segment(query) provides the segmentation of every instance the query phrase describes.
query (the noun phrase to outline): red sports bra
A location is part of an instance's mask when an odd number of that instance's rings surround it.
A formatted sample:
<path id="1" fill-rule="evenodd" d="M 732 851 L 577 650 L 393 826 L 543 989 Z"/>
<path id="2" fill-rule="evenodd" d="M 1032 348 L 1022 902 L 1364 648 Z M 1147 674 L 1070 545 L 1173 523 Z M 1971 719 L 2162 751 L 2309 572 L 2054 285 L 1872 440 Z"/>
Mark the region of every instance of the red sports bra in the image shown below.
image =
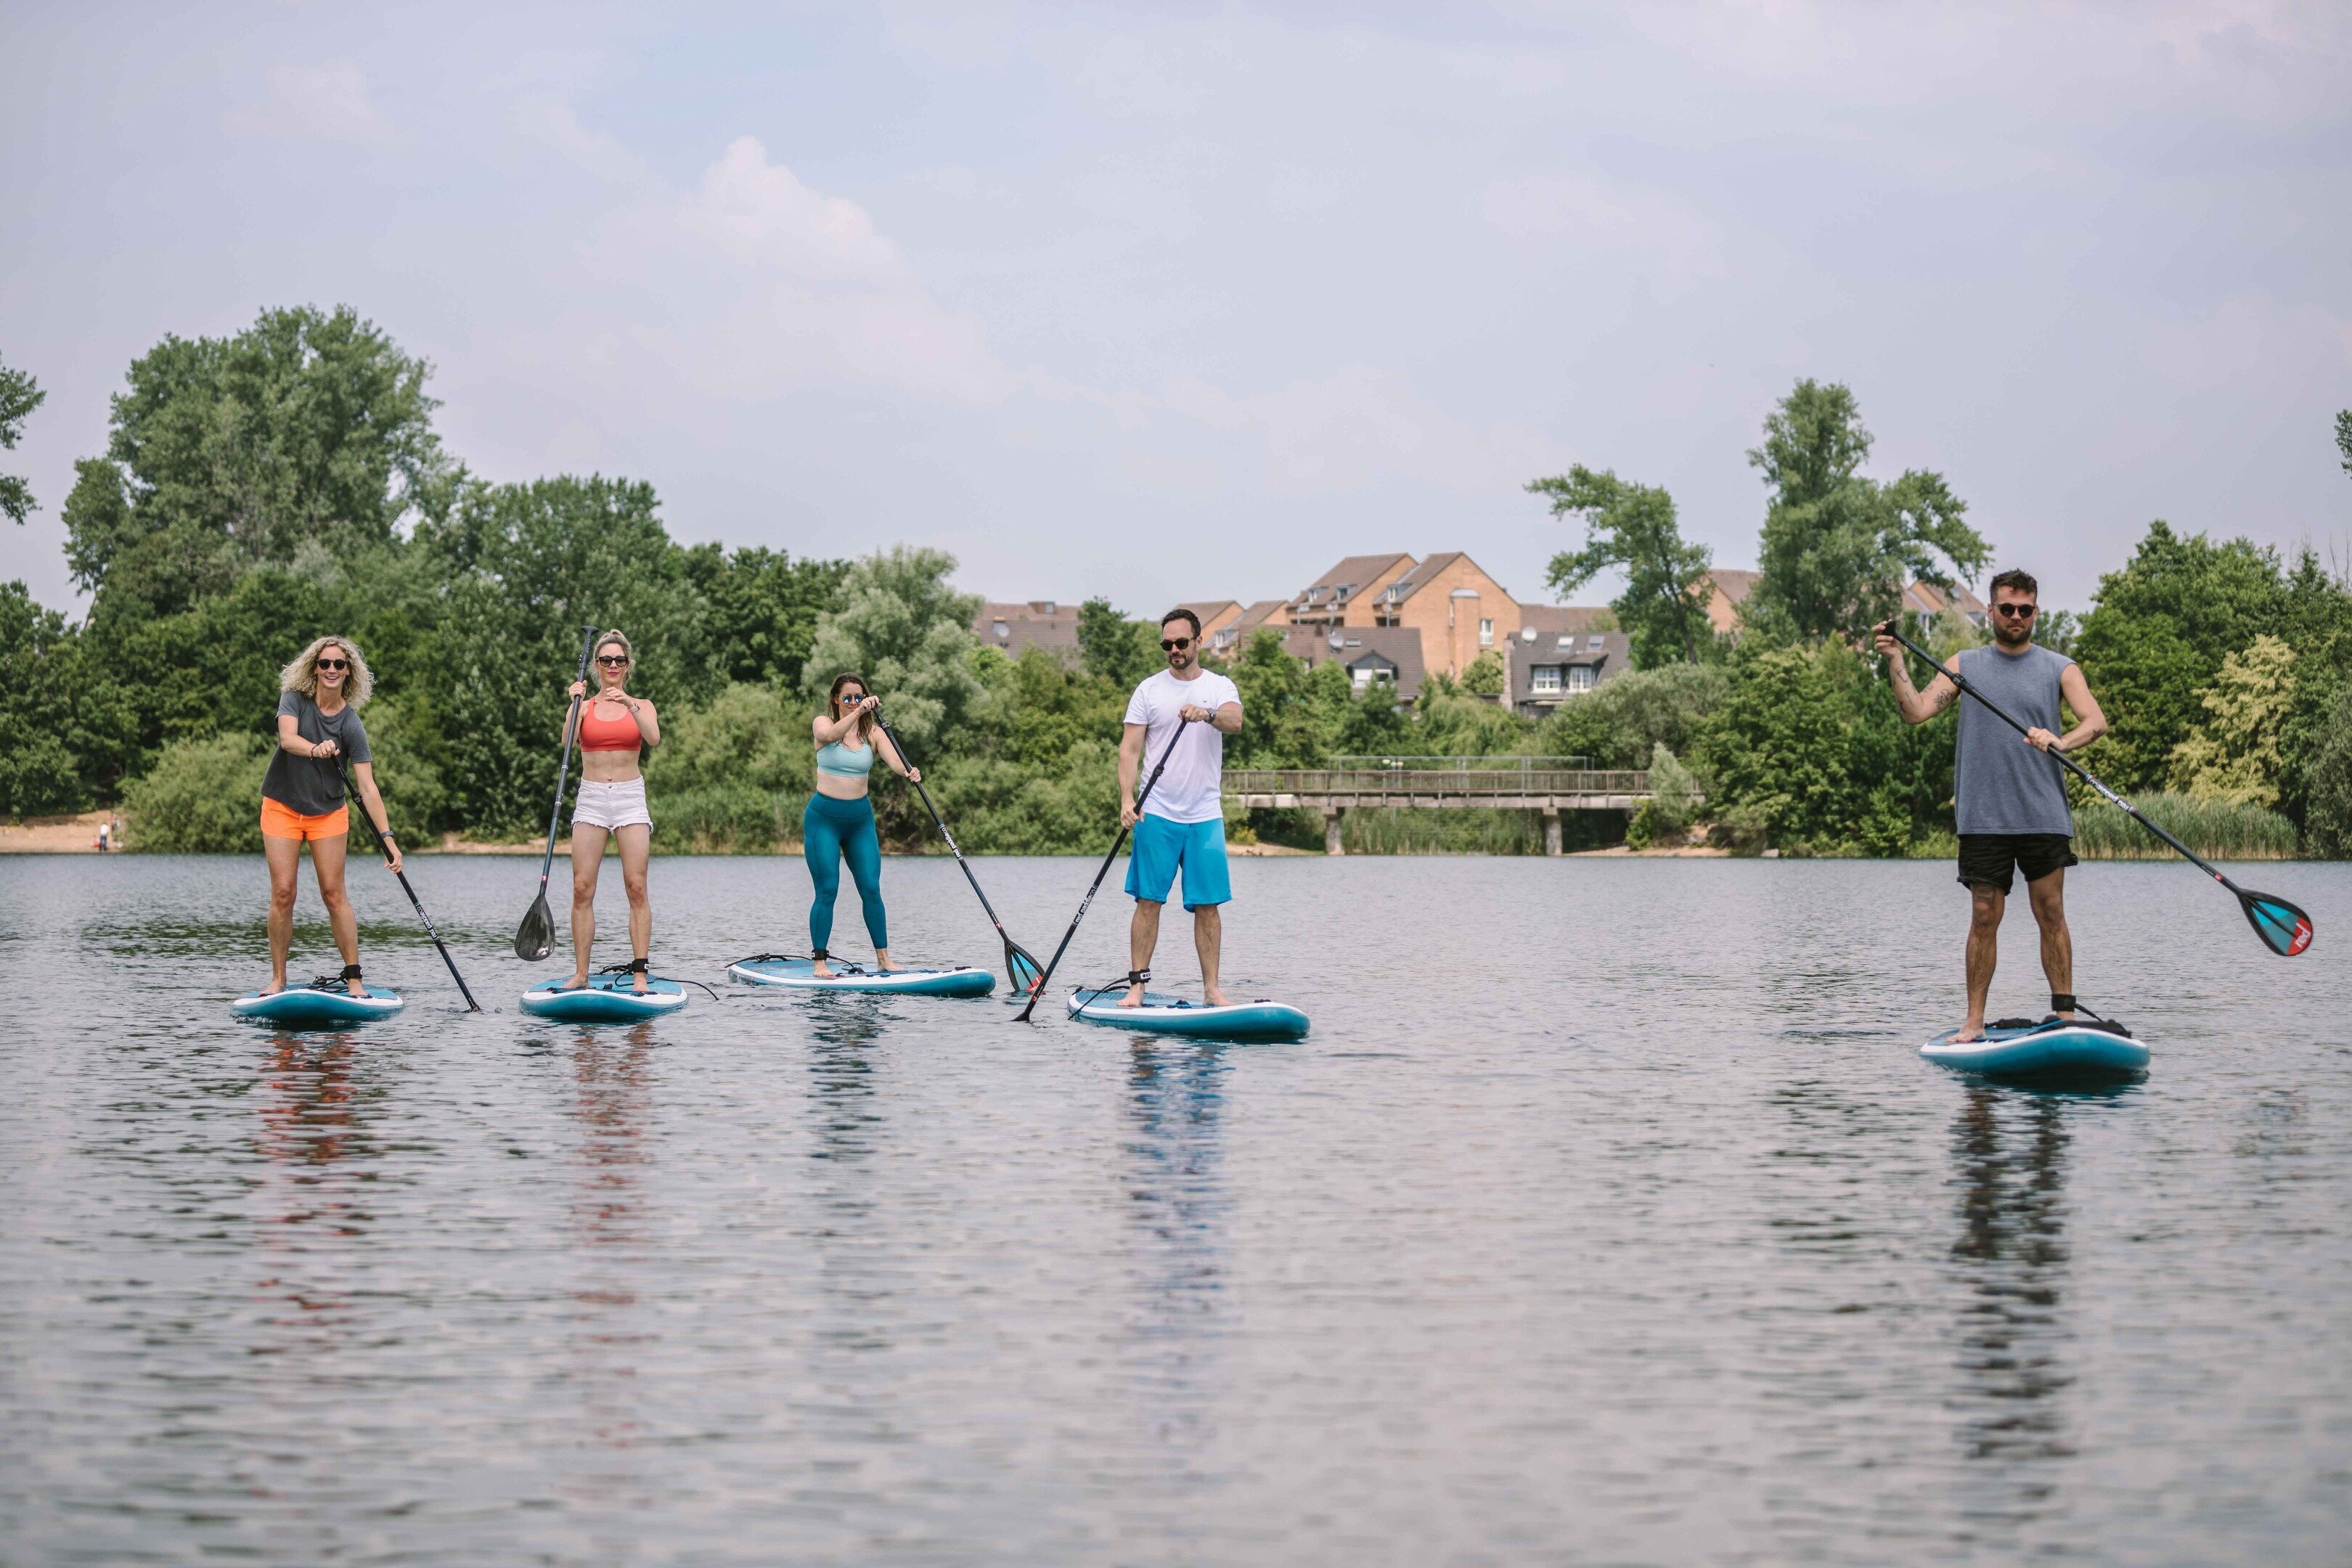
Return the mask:
<path id="1" fill-rule="evenodd" d="M 599 719 L 593 700 L 584 706 L 579 730 L 580 743 L 583 751 L 635 751 L 643 746 L 643 739 L 636 721 L 625 710 L 619 718 L 611 720 Z"/>

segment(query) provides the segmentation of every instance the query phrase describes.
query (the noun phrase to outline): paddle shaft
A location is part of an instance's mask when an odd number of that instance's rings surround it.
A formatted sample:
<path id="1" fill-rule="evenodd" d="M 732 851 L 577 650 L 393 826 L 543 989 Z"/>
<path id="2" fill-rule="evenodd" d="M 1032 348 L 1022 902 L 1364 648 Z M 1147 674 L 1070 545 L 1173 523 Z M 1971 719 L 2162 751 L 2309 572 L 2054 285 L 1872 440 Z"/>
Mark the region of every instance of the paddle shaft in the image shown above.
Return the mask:
<path id="1" fill-rule="evenodd" d="M 1009 945 L 1012 941 L 953 837 L 951 833 L 920 781 L 910 779 L 941 835 L 994 927 Z M 877 709 L 875 717 L 898 753 L 900 760 L 912 771 L 916 766 L 895 729 Z"/>
<path id="2" fill-rule="evenodd" d="M 2084 783 L 2242 900 L 2249 896 L 2230 879 L 2063 752 L 2053 747 L 2048 753 Z M 1960 691 L 2024 736 L 2028 728 L 1985 696 L 1953 669 L 1947 668 L 1889 621 L 1881 629 L 1911 651 L 1925 658 L 1941 678 L 1951 680 Z"/>
<path id="3" fill-rule="evenodd" d="M 1131 828 L 1123 823 L 1108 855 L 1097 871 L 1067 931 L 1039 979 L 1028 1003 L 1019 1016 L 1024 1022 L 1029 1019 L 1039 998 L 1043 996 L 1052 975 L 1083 921 L 1102 881 L 1127 840 Z M 1142 808 L 1171 757 L 1176 744 L 1181 738 L 1186 721 L 1181 719 L 1136 801 L 1135 809 L 1139 819 Z"/>
<path id="4" fill-rule="evenodd" d="M 411 902 L 471 1011 L 481 1010 L 455 963 L 451 955 L 403 870 L 394 870 L 395 878 Z M 357 795 L 347 764 L 342 769 L 348 802 L 367 827 L 380 855 L 389 867 L 391 858 L 382 833 L 377 828 L 363 802 Z"/>
<path id="5" fill-rule="evenodd" d="M 568 778 L 569 763 L 578 734 L 580 714 L 584 698 L 575 696 L 567 719 L 564 747 L 552 804 L 543 858 L 539 897 L 544 899 L 551 873 L 552 854 L 559 828 L 562 801 Z M 583 627 L 584 637 L 576 679 L 583 683 L 586 682 L 597 626 Z"/>

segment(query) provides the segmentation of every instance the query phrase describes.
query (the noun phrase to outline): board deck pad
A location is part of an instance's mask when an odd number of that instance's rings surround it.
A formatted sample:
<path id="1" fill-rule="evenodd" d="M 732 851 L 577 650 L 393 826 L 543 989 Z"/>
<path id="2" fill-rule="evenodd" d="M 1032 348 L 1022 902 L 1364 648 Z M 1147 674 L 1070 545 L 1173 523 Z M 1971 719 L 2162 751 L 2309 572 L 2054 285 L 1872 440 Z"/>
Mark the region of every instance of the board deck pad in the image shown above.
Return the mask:
<path id="1" fill-rule="evenodd" d="M 1956 1028 L 1937 1037 L 1921 1047 L 1920 1055 L 1928 1061 L 1957 1070 L 1988 1076 L 2081 1073 L 2128 1074 L 2146 1069 L 2151 1056 L 2147 1045 L 2134 1037 L 2084 1024 L 2052 1020 L 2021 1027 L 1988 1026 L 1983 1041 L 1958 1043 Z"/>
<path id="2" fill-rule="evenodd" d="M 388 1017 L 403 1010 L 405 1002 L 395 991 L 366 986 L 364 997 L 353 997 L 340 981 L 329 985 L 291 985 L 269 996 L 252 992 L 231 1002 L 231 1010 L 236 1016 L 257 1022 L 290 1026 L 352 1025 Z"/>
<path id="3" fill-rule="evenodd" d="M 1213 1006 L 1169 994 L 1146 990 L 1143 1005 L 1134 1008 L 1120 1007 L 1127 988 L 1122 984 L 1107 988 L 1075 987 L 1067 1001 L 1068 1014 L 1077 1021 L 1103 1026 L 1197 1037 L 1244 1040 L 1297 1040 L 1304 1037 L 1311 1025 L 1307 1014 L 1295 1006 L 1265 999 Z"/>
<path id="4" fill-rule="evenodd" d="M 984 997 L 993 991 L 996 979 L 991 971 L 965 966 L 948 968 L 910 967 L 888 972 L 836 973 L 830 978 L 816 978 L 812 959 L 772 957 L 738 961 L 727 968 L 730 978 L 744 984 L 804 991 L 894 994 L 959 997 Z"/>
<path id="5" fill-rule="evenodd" d="M 656 1017 L 685 1008 L 688 999 L 683 985 L 674 981 L 649 977 L 647 995 L 635 994 L 633 976 L 625 973 L 593 975 L 585 988 L 569 989 L 566 982 L 551 980 L 523 992 L 519 1004 L 527 1014 L 560 1021 L 589 1023 L 625 1023 Z"/>

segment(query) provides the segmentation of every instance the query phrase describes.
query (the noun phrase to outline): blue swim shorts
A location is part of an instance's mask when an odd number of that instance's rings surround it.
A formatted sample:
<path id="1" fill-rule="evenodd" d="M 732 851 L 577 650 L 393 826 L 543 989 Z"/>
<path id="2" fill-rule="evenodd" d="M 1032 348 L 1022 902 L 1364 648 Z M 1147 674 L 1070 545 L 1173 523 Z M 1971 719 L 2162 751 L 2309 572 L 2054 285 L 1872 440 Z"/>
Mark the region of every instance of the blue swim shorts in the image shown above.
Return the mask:
<path id="1" fill-rule="evenodd" d="M 1184 907 L 1191 910 L 1231 900 L 1223 817 L 1194 823 L 1178 823 L 1146 812 L 1134 828 L 1132 854 L 1124 886 L 1127 894 L 1144 900 L 1165 903 L 1181 868 Z"/>

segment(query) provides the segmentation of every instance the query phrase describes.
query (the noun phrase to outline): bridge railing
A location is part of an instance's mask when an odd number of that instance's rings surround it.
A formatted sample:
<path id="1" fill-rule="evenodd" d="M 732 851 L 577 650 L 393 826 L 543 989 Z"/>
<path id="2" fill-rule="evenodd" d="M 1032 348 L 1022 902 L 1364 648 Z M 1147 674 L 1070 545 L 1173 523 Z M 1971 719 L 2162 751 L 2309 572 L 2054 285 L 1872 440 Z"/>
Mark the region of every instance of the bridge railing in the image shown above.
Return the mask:
<path id="1" fill-rule="evenodd" d="M 1650 788 L 1648 770 L 1339 767 L 1323 769 L 1226 769 L 1223 776 L 1225 793 L 1235 795 L 1287 795 L 1307 800 L 1341 796 L 1360 802 L 1374 797 L 1408 800 L 1646 795 Z"/>

